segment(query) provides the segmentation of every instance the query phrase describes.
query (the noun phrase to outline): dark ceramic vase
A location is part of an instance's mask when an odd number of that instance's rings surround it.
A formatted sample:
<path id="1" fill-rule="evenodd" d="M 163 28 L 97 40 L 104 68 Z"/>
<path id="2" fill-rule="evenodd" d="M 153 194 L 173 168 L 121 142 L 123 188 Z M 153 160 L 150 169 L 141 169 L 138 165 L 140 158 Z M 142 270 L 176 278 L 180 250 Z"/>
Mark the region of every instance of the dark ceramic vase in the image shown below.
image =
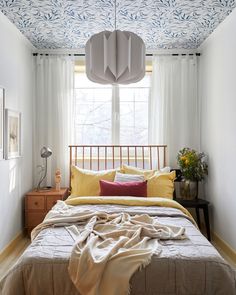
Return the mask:
<path id="1" fill-rule="evenodd" d="M 183 199 L 190 200 L 197 199 L 198 197 L 198 181 L 195 181 L 184 179 L 180 182 L 180 194 Z"/>

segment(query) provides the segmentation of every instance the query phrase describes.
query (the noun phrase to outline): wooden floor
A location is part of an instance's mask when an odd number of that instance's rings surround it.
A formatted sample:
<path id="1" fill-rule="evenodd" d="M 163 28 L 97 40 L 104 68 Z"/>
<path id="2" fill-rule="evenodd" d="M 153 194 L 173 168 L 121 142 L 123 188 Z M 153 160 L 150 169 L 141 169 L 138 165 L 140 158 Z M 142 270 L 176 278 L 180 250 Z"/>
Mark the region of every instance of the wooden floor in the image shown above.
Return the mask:
<path id="1" fill-rule="evenodd" d="M 236 265 L 233 260 L 231 260 L 219 246 L 213 241 L 212 243 L 213 245 L 218 251 L 225 260 L 236 270 Z"/>
<path id="2" fill-rule="evenodd" d="M 15 264 L 20 256 L 30 243 L 30 239 L 26 237 L 24 237 L 19 244 L 10 255 L 1 261 L 0 262 L 0 279 L 4 276 L 9 269 Z M 224 259 L 236 269 L 236 264 L 228 257 L 225 254 L 213 241 L 212 243 L 223 257 Z"/>
<path id="3" fill-rule="evenodd" d="M 10 255 L 9 255 L 5 258 L 1 260 L 0 261 L 0 280 L 6 273 L 17 261 L 20 256 L 28 246 L 30 243 L 30 239 L 26 237 L 25 237 L 21 239 L 17 247 L 12 251 Z"/>

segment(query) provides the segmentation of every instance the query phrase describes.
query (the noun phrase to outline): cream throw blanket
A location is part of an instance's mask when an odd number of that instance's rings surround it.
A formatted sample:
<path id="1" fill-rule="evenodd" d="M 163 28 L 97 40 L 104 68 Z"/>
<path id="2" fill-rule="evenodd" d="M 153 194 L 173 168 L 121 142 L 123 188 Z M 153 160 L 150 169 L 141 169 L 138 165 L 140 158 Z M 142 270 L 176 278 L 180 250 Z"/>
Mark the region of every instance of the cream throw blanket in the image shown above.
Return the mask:
<path id="1" fill-rule="evenodd" d="M 125 295 L 129 293 L 129 280 L 135 271 L 147 265 L 150 261 L 153 254 L 159 254 L 161 250 L 158 243 L 159 239 L 185 239 L 184 228 L 164 225 L 158 223 L 154 218 L 147 215 L 147 214 L 132 216 L 126 213 L 112 214 L 101 212 L 84 211 L 78 212 L 73 211 L 71 207 L 66 205 L 64 202 L 59 202 L 47 216 L 43 223 L 36 227 L 32 233 L 32 240 L 39 232 L 39 231 L 50 226 L 65 226 L 75 240 L 75 244 L 72 251 L 69 264 L 69 273 L 71 278 L 81 295 Z M 83 229 L 80 232 L 81 224 Z"/>

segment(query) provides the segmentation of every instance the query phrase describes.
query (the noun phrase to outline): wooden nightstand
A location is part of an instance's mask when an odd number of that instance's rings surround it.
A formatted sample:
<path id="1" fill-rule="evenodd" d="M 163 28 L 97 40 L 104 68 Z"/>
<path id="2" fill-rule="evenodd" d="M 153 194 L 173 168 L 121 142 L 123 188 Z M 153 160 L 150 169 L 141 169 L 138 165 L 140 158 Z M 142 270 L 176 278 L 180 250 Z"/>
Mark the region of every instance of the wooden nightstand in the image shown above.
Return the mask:
<path id="1" fill-rule="evenodd" d="M 197 222 L 200 230 L 201 226 L 200 219 L 199 209 L 203 209 L 205 223 L 207 235 L 208 240 L 211 241 L 210 226 L 209 220 L 208 205 L 210 204 L 208 201 L 201 199 L 185 200 L 186 199 L 175 198 L 174 200 L 181 204 L 183 207 L 188 208 L 195 208 L 196 212 L 197 220 Z"/>
<path id="2" fill-rule="evenodd" d="M 25 195 L 25 227 L 27 231 L 27 233 L 29 236 L 32 230 L 32 229 L 42 222 L 48 211 L 56 204 L 57 200 L 65 200 L 68 196 L 68 188 L 61 188 L 60 191 L 56 191 L 55 189 L 51 189 L 43 191 L 44 190 L 40 191 L 33 190 Z"/>

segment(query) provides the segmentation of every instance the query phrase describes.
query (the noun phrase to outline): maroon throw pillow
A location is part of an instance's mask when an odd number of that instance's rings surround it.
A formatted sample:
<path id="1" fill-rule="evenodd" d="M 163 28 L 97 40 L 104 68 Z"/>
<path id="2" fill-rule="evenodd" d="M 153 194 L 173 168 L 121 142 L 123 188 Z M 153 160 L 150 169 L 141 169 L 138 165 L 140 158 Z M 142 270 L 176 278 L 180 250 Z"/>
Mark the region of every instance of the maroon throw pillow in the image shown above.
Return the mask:
<path id="1" fill-rule="evenodd" d="M 141 181 L 129 182 L 113 182 L 102 180 L 100 180 L 100 196 L 130 196 L 143 197 L 147 197 L 147 181 L 139 182 Z"/>

